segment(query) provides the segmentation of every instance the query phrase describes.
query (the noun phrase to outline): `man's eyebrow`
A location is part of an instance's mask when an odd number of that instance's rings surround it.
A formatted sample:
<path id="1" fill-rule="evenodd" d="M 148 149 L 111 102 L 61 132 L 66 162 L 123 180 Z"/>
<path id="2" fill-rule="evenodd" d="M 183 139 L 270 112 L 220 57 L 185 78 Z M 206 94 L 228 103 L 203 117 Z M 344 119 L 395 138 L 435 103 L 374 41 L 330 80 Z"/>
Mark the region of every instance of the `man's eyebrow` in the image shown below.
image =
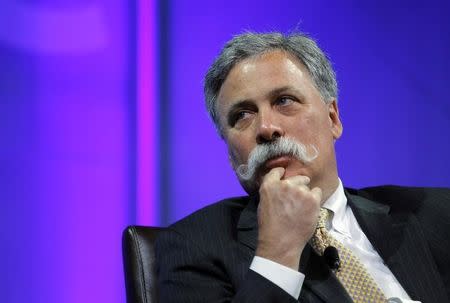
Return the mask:
<path id="1" fill-rule="evenodd" d="M 278 95 L 285 93 L 290 92 L 294 93 L 301 98 L 305 97 L 304 96 L 304 94 L 299 90 L 294 87 L 290 86 L 285 86 L 278 88 L 274 89 L 267 93 L 267 97 L 270 99 L 274 99 L 275 98 L 280 96 Z"/>

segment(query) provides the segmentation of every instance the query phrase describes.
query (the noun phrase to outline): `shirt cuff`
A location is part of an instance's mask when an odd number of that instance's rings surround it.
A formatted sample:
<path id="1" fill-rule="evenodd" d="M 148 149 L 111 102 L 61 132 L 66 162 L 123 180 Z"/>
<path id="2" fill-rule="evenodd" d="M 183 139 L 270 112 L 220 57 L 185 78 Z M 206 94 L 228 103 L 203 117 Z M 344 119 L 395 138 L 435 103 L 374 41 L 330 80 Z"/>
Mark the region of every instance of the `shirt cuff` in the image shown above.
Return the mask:
<path id="1" fill-rule="evenodd" d="M 417 301 L 408 299 L 402 299 L 397 297 L 393 297 L 388 299 L 387 303 L 421 303 L 421 301 Z"/>
<path id="2" fill-rule="evenodd" d="M 288 267 L 264 258 L 255 255 L 250 266 L 250 269 L 256 272 L 272 282 L 296 299 L 298 299 L 304 281 L 305 275 Z"/>

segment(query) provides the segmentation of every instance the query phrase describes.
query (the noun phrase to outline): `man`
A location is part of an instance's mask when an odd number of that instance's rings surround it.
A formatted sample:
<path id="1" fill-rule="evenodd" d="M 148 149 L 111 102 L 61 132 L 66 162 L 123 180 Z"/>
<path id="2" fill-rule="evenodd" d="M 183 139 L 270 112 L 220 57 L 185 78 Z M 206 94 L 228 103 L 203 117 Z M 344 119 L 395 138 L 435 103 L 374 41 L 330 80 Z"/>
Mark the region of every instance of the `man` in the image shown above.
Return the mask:
<path id="1" fill-rule="evenodd" d="M 334 145 L 344 131 L 339 116 L 335 75 L 327 58 L 312 39 L 302 34 L 289 35 L 245 33 L 229 41 L 206 74 L 205 91 L 207 107 L 220 135 L 227 144 L 231 163 L 249 196 L 225 200 L 205 208 L 171 226 L 159 239 L 156 247 L 159 294 L 162 302 L 386 302 L 448 302 L 450 294 L 450 191 L 445 189 L 386 187 L 359 190 L 344 189 L 338 176 Z"/>

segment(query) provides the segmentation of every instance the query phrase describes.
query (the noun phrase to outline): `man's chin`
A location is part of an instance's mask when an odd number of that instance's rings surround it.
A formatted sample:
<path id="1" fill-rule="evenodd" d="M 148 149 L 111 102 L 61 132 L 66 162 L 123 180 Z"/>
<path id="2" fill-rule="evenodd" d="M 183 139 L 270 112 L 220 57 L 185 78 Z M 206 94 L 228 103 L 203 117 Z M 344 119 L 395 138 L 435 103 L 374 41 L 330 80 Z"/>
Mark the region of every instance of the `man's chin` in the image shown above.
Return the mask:
<path id="1" fill-rule="evenodd" d="M 243 188 L 249 195 L 253 195 L 259 192 L 259 188 L 262 182 L 264 175 L 269 171 L 259 170 L 253 177 L 247 180 L 242 179 L 238 175 L 238 179 L 240 183 Z"/>
<path id="2" fill-rule="evenodd" d="M 236 172 L 236 174 L 241 185 L 246 192 L 250 195 L 251 195 L 255 194 L 259 192 L 259 188 L 265 175 L 271 171 L 274 168 L 266 165 L 260 165 L 256 170 L 251 178 L 247 180 L 242 179 Z M 279 166 L 276 167 L 285 167 L 281 165 Z"/>
<path id="3" fill-rule="evenodd" d="M 240 183 L 242 187 L 248 195 L 252 196 L 253 195 L 257 194 L 259 191 L 259 187 L 256 183 L 252 183 L 249 181 L 241 181 Z"/>
<path id="4" fill-rule="evenodd" d="M 242 187 L 249 195 L 253 195 L 259 192 L 259 187 L 261 183 L 258 179 L 259 178 L 254 178 L 247 180 L 242 179 L 238 177 L 240 183 Z"/>

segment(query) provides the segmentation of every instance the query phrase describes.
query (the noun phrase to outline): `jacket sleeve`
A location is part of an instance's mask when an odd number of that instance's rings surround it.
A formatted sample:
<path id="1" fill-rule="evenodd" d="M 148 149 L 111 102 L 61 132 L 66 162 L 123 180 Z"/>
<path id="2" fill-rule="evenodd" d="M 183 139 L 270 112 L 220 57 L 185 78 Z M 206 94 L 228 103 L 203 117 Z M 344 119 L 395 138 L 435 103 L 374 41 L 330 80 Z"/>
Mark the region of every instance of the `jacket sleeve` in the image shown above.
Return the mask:
<path id="1" fill-rule="evenodd" d="M 233 285 L 227 274 L 230 269 L 224 267 L 224 263 L 212 254 L 204 251 L 199 247 L 174 230 L 170 230 L 161 234 L 156 243 L 156 268 L 158 279 L 157 285 L 160 303 L 186 303 L 245 302 L 266 302 L 291 303 L 298 301 L 269 280 L 249 269 L 240 285 Z"/>
<path id="2" fill-rule="evenodd" d="M 437 266 L 438 271 L 441 275 L 448 299 L 450 299 L 450 258 L 448 257 L 450 254 L 450 189 L 442 188 L 430 188 L 428 189 L 424 189 L 422 194 L 424 202 L 422 203 L 421 207 L 417 209 L 416 215 L 421 224 L 430 249 Z"/>

